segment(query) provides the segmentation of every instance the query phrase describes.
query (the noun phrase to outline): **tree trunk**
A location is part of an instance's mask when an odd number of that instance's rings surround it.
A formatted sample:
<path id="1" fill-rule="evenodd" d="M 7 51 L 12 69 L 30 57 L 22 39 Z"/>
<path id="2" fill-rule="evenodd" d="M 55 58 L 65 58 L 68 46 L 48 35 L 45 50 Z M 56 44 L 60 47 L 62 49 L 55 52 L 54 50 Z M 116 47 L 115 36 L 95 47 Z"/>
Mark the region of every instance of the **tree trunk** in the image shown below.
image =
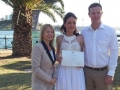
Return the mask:
<path id="1" fill-rule="evenodd" d="M 31 9 L 27 9 L 23 7 L 21 8 L 14 8 L 13 11 L 13 18 L 12 16 L 13 20 L 12 18 L 13 22 L 14 33 L 13 36 L 13 44 L 12 51 L 13 51 L 12 55 L 15 56 L 29 56 L 31 55 L 32 47 L 32 38 L 31 34 L 32 24 L 32 11 Z"/>

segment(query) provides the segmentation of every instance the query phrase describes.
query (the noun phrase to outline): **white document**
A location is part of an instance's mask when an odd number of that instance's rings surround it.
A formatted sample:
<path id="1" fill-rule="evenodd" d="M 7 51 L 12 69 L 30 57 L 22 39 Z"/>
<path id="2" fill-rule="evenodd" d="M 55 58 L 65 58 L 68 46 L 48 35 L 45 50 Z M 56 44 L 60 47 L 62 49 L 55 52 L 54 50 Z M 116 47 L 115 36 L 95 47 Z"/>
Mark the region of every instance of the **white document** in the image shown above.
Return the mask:
<path id="1" fill-rule="evenodd" d="M 76 51 L 74 51 L 62 50 L 62 60 L 61 65 L 64 66 L 79 66 L 84 67 L 84 52 Z"/>

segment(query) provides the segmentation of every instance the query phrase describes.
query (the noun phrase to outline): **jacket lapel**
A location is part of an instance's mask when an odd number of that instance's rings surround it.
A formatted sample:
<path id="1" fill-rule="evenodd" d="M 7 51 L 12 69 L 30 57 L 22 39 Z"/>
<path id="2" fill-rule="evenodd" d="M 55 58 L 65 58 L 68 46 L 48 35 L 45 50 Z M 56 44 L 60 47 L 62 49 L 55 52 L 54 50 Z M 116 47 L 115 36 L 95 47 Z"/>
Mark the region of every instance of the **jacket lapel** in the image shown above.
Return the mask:
<path id="1" fill-rule="evenodd" d="M 51 55 L 47 46 L 44 41 L 41 41 L 42 44 L 47 53 L 47 54 L 50 59 L 52 63 L 53 64 L 54 64 L 56 59 L 55 56 L 55 51 L 53 47 L 52 48 L 50 44 L 50 48 L 51 47 L 53 51 L 53 55 L 55 60 L 54 61 Z"/>

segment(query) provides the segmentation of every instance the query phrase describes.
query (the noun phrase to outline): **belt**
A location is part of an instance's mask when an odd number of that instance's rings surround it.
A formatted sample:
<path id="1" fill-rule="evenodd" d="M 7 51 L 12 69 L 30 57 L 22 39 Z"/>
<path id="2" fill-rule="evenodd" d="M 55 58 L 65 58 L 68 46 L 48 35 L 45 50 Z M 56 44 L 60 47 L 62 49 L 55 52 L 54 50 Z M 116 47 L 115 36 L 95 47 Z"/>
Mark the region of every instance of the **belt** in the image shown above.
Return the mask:
<path id="1" fill-rule="evenodd" d="M 97 71 L 102 71 L 108 68 L 107 66 L 99 68 L 95 68 L 87 66 L 84 67 Z"/>

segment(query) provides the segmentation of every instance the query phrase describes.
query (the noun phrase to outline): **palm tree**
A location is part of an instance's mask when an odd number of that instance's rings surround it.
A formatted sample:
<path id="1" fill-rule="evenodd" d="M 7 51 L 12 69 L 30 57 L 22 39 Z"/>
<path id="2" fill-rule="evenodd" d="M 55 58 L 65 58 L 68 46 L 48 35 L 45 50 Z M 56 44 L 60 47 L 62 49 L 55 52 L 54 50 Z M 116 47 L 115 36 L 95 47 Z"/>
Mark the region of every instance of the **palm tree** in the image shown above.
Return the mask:
<path id="1" fill-rule="evenodd" d="M 32 26 L 32 10 L 40 10 L 41 12 L 46 14 L 47 15 L 55 22 L 56 20 L 54 15 L 53 12 L 57 14 L 62 18 L 63 18 L 64 12 L 64 5 L 62 0 L 51 0 L 51 1 L 55 3 L 51 3 L 49 2 L 50 0 L 1 0 L 4 2 L 8 5 L 12 7 L 13 9 L 13 14 L 12 19 L 14 31 L 13 38 L 12 56 L 29 56 L 31 55 L 32 47 L 32 38 L 31 34 Z M 57 6 L 55 2 L 56 2 L 56 1 L 61 4 L 61 7 Z"/>

